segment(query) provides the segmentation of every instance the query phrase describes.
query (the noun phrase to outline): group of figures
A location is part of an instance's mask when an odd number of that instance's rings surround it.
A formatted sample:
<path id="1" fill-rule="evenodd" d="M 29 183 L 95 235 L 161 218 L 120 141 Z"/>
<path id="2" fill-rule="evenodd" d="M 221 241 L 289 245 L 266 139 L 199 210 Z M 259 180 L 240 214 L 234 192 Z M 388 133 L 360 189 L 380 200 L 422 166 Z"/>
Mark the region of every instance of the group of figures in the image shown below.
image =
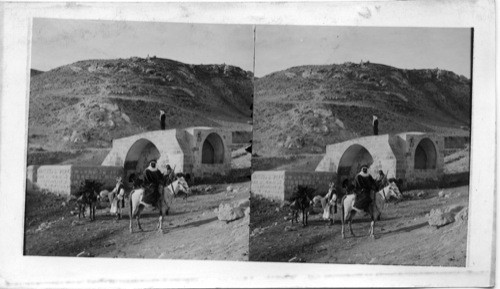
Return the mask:
<path id="1" fill-rule="evenodd" d="M 144 208 L 151 207 L 158 210 L 160 215 L 157 229 L 162 231 L 162 222 L 163 218 L 169 211 L 173 198 L 181 196 L 185 199 L 191 192 L 186 180 L 190 178 L 181 173 L 175 174 L 174 170 L 167 164 L 164 174 L 158 169 L 156 160 L 150 160 L 149 165 L 139 177 L 134 174 L 129 176 L 129 182 L 133 184 L 133 188 L 128 196 L 129 202 L 130 230 L 132 233 L 132 219 L 136 218 L 140 230 L 142 230 L 139 219 L 140 215 Z M 105 191 L 101 192 L 101 198 L 108 197 L 111 204 L 111 213 L 116 215 L 118 220 L 122 218 L 122 210 L 125 206 L 126 193 L 125 186 L 121 177 L 118 177 L 116 186 L 111 192 Z"/>
<path id="2" fill-rule="evenodd" d="M 356 213 L 365 213 L 369 215 L 371 220 L 371 224 L 369 233 L 373 238 L 375 220 L 380 220 L 383 204 L 393 197 L 399 200 L 402 199 L 402 195 L 397 185 L 395 179 L 388 179 L 386 175 L 380 170 L 376 179 L 369 174 L 367 165 L 363 165 L 360 172 L 356 175 L 353 181 L 343 180 L 341 192 L 337 192 L 334 181 L 330 183 L 328 192 L 324 197 L 319 195 L 310 200 L 307 193 L 298 195 L 294 197 L 290 207 L 292 211 L 292 223 L 297 220 L 298 212 L 302 210 L 302 225 L 307 226 L 307 210 L 309 206 L 321 205 L 323 212 L 322 218 L 329 221 L 331 226 L 335 222 L 333 217 L 337 212 L 337 206 L 340 202 L 341 207 L 342 237 L 345 238 L 344 227 L 345 223 L 348 223 L 351 234 L 354 235 L 351 225 L 351 222 Z"/>

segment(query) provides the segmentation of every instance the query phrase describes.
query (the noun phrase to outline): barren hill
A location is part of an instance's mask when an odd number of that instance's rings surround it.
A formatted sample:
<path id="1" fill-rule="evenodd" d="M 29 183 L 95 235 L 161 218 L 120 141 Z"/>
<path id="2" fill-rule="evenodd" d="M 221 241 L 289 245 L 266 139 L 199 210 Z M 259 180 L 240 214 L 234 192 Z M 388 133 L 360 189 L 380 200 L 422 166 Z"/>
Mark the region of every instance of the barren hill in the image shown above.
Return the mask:
<path id="1" fill-rule="evenodd" d="M 133 57 L 128 59 L 98 60 L 86 60 L 59 67 L 40 74 L 32 74 L 30 87 L 29 124 L 28 144 L 31 150 L 69 151 L 77 149 L 109 148 L 113 139 L 141 132 L 160 129 L 159 118 L 159 109 L 165 110 L 167 117 L 167 128 L 178 128 L 192 126 L 223 126 L 236 129 L 249 129 L 247 123 L 250 119 L 250 108 L 253 92 L 252 73 L 231 65 L 192 65 L 166 59 Z"/>
<path id="2" fill-rule="evenodd" d="M 285 155 L 293 153 L 323 153 L 326 144 L 339 142 L 356 137 L 372 134 L 372 115 L 377 115 L 380 121 L 379 134 L 407 131 L 445 131 L 451 133 L 468 134 L 462 129 L 470 127 L 471 111 L 471 80 L 448 71 L 436 69 L 408 70 L 368 62 L 359 64 L 347 63 L 336 65 L 306 66 L 294 67 L 267 75 L 256 80 L 255 87 L 254 136 L 254 147 L 258 155 Z"/>
<path id="3" fill-rule="evenodd" d="M 34 69 L 31 69 L 30 72 L 30 77 L 36 76 L 37 75 L 43 73 L 43 71 Z"/>

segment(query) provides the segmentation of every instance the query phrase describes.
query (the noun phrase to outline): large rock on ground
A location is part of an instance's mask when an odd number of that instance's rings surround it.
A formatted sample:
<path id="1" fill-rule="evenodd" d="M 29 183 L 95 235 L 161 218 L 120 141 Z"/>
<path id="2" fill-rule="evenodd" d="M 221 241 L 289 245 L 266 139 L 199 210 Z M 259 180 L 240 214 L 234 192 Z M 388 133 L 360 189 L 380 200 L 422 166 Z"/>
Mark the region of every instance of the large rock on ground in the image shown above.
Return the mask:
<path id="1" fill-rule="evenodd" d="M 464 208 L 466 209 L 462 209 L 455 217 L 455 221 L 456 221 L 458 225 L 460 225 L 464 223 L 467 223 L 468 219 L 468 208 Z"/>
<path id="2" fill-rule="evenodd" d="M 428 218 L 428 222 L 430 226 L 441 227 L 447 224 L 454 222 L 454 218 L 452 213 L 450 212 L 445 212 L 441 209 L 433 209 L 429 214 Z"/>
<path id="3" fill-rule="evenodd" d="M 244 209 L 237 205 L 239 204 L 229 203 L 221 203 L 218 209 L 217 216 L 220 221 L 224 221 L 228 222 L 242 218 L 245 216 Z"/>

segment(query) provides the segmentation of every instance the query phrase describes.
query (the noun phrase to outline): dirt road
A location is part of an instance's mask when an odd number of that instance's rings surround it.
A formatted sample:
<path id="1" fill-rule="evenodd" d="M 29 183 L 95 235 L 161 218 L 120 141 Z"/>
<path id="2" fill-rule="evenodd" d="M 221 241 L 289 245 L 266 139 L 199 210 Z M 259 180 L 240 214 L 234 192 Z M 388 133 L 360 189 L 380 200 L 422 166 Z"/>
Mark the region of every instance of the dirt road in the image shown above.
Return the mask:
<path id="1" fill-rule="evenodd" d="M 209 193 L 190 197 L 186 200 L 175 199 L 170 214 L 164 221 L 165 230 L 161 234 L 155 230 L 158 220 L 158 212 L 149 210 L 144 212 L 141 222 L 144 232 L 139 232 L 134 221 L 134 233 L 129 234 L 128 206 L 123 220 L 117 220 L 107 213 L 109 209 L 98 209 L 96 220 L 92 222 L 87 219 L 79 220 L 77 216 L 70 215 L 70 211 L 74 209 L 71 202 L 63 206 L 65 199 L 55 197 L 50 194 L 28 193 L 26 202 L 25 255 L 60 256 L 75 256 L 83 251 L 95 257 L 192 259 L 203 260 L 248 260 L 249 216 L 229 223 L 219 221 L 214 211 L 221 202 L 235 202 L 249 197 L 250 182 L 243 183 L 212 185 Z M 230 184 L 237 192 L 227 194 L 225 189 Z"/>
<path id="2" fill-rule="evenodd" d="M 289 214 L 289 208 L 280 206 L 280 202 L 271 202 L 264 199 L 251 198 L 251 206 L 250 261 L 279 261 L 286 262 L 295 257 L 296 261 L 311 262 L 353 264 L 422 265 L 443 266 L 465 266 L 466 262 L 468 186 L 443 189 L 440 198 L 439 194 L 440 190 L 423 190 L 404 192 L 405 200 L 396 204 L 390 202 L 382 215 L 382 220 L 376 223 L 375 232 L 376 236 L 373 240 L 367 235 L 370 224 L 368 216 L 357 216 L 352 225 L 355 237 L 346 232 L 346 239 L 341 239 L 340 209 L 335 216 L 334 226 L 328 226 L 321 218 L 320 214 L 310 216 L 309 226 L 293 225 L 285 219 Z M 451 208 L 456 212 L 454 222 L 439 228 L 428 226 L 426 215 L 434 208 Z M 319 212 L 320 208 L 314 209 Z"/>

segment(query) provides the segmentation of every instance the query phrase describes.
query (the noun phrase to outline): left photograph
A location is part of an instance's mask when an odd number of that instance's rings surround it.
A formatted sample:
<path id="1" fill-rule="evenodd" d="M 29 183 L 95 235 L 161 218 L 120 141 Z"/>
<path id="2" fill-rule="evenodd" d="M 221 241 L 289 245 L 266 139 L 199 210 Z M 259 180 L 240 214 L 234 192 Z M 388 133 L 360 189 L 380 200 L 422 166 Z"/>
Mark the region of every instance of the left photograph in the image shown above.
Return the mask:
<path id="1" fill-rule="evenodd" d="M 253 91 L 254 27 L 250 25 L 228 25 L 41 19 L 35 18 L 32 23 L 27 143 L 27 159 L 24 236 L 24 255 L 123 258 L 151 258 L 213 260 L 248 260 Z"/>

